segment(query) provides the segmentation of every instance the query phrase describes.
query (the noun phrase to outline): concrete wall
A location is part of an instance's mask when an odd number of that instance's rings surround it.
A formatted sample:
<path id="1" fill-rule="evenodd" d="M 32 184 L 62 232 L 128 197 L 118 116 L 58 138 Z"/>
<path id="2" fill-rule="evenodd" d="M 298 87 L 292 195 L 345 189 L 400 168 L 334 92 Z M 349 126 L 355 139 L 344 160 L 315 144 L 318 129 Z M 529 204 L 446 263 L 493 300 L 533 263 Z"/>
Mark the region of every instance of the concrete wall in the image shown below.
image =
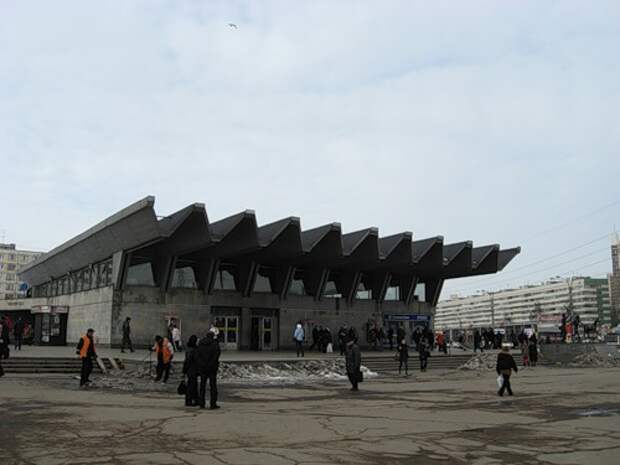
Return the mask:
<path id="1" fill-rule="evenodd" d="M 112 316 L 112 344 L 120 344 L 122 337 L 122 323 L 128 315 L 132 320 L 133 343 L 139 346 L 151 345 L 154 334 L 166 334 L 166 319 L 172 316 L 180 320 L 184 340 L 192 334 L 203 335 L 213 320 L 215 314 L 229 314 L 239 316 L 240 348 L 245 349 L 249 348 L 251 319 L 252 314 L 261 310 L 273 310 L 275 314 L 275 334 L 280 334 L 273 348 L 291 348 L 295 345 L 292 340 L 292 331 L 299 319 L 309 323 L 309 330 L 313 324 L 327 325 L 335 336 L 338 328 L 344 324 L 355 327 L 365 344 L 366 323 L 370 320 L 382 322 L 383 313 L 404 314 L 431 314 L 431 307 L 424 303 L 417 302 L 407 306 L 399 302 L 385 302 L 379 305 L 373 301 L 358 300 L 353 306 L 347 306 L 345 302 L 327 298 L 317 302 L 307 296 L 290 296 L 283 302 L 276 295 L 255 293 L 249 298 L 241 297 L 238 293 L 221 291 L 209 296 L 200 290 L 178 289 L 163 293 L 158 289 L 149 287 L 130 287 L 122 291 L 117 291 L 116 303 Z"/>
<path id="2" fill-rule="evenodd" d="M 251 317 L 255 314 L 274 314 L 273 349 L 294 347 L 291 334 L 298 320 L 307 322 L 308 334 L 314 324 L 329 327 L 334 336 L 341 325 L 354 326 L 360 335 L 362 344 L 366 343 L 366 325 L 369 320 L 381 323 L 384 313 L 403 314 L 431 314 L 432 309 L 428 304 L 416 302 L 406 306 L 400 302 L 386 301 L 380 305 L 371 300 L 357 300 L 353 306 L 348 306 L 343 300 L 326 298 L 316 303 L 312 297 L 291 295 L 282 302 L 276 295 L 268 293 L 255 293 L 248 299 L 233 291 L 218 291 L 210 296 L 200 290 L 188 289 L 173 289 L 164 294 L 159 288 L 147 287 L 129 287 L 124 290 L 114 290 L 110 287 L 49 298 L 26 299 L 29 305 L 60 305 L 69 307 L 67 344 L 76 343 L 88 327 L 94 327 L 99 344 L 120 346 L 122 339 L 122 325 L 126 317 L 132 317 L 132 340 L 136 347 L 147 347 L 151 345 L 155 334 L 165 335 L 167 330 L 167 318 L 174 317 L 180 321 L 184 341 L 192 334 L 203 335 L 208 329 L 216 314 L 230 314 L 239 316 L 240 349 L 248 349 L 251 337 Z"/>
<path id="3" fill-rule="evenodd" d="M 106 345 L 111 343 L 112 315 L 112 306 L 114 293 L 112 287 L 106 287 L 72 294 L 54 297 L 31 299 L 34 303 L 31 305 L 49 305 L 68 306 L 69 310 L 67 328 L 67 344 L 77 343 L 79 339 L 86 331 L 90 326 L 95 330 L 98 343 Z"/>

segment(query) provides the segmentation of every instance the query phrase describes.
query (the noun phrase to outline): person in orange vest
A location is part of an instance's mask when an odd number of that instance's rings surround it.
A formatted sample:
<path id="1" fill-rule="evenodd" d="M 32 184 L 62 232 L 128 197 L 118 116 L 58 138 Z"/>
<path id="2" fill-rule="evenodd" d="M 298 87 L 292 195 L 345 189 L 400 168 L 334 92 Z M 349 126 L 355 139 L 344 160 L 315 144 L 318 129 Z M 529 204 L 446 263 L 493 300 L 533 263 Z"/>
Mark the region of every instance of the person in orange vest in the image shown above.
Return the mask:
<path id="1" fill-rule="evenodd" d="M 174 353 L 173 347 L 168 338 L 163 338 L 159 335 L 155 337 L 155 344 L 151 350 L 155 352 L 157 356 L 156 378 L 155 379 L 156 382 L 161 380 L 162 384 L 166 383 L 169 377 L 171 363 Z M 163 374 L 163 380 L 161 379 Z"/>
<path id="2" fill-rule="evenodd" d="M 89 378 L 93 368 L 93 360 L 97 358 L 93 336 L 95 332 L 93 328 L 89 328 L 84 336 L 81 337 L 76 349 L 76 354 L 80 356 L 82 363 L 80 381 L 80 388 L 84 387 L 91 382 Z"/>

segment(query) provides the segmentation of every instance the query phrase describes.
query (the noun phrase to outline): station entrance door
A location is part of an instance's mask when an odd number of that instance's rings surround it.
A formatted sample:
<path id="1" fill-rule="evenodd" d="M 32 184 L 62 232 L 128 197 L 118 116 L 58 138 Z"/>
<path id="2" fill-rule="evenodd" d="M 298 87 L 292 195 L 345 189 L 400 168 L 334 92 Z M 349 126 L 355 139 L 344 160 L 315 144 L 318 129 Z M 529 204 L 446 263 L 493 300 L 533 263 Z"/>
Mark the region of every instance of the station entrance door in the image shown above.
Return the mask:
<path id="1" fill-rule="evenodd" d="M 239 345 L 239 317 L 232 315 L 230 316 L 216 316 L 214 319 L 215 325 L 219 331 L 218 339 L 222 349 L 229 350 L 237 350 Z"/>
<path id="2" fill-rule="evenodd" d="M 274 350 L 273 339 L 273 333 L 274 323 L 272 317 L 256 316 L 252 316 L 251 323 L 251 342 L 250 346 L 251 350 L 264 351 L 269 351 Z"/>

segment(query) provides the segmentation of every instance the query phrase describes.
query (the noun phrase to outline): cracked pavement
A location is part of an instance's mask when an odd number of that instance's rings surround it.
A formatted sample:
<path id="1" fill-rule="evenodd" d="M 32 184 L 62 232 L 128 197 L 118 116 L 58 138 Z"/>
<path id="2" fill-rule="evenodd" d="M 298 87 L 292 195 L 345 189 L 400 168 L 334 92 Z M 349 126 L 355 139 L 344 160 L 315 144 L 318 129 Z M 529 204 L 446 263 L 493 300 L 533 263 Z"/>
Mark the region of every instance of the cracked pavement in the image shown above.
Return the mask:
<path id="1" fill-rule="evenodd" d="M 221 411 L 201 411 L 183 406 L 183 399 L 169 392 L 122 392 L 106 389 L 78 390 L 75 382 L 55 377 L 20 376 L 4 377 L 0 381 L 0 463 L 43 465 L 66 464 L 192 464 L 256 465 L 369 464 L 379 463 L 428 465 L 447 464 L 493 465 L 498 464 L 617 464 L 620 451 L 620 369 L 583 369 L 535 368 L 513 377 L 515 398 L 496 396 L 494 373 L 454 372 L 419 374 L 411 378 L 380 378 L 363 382 L 360 393 L 351 393 L 344 381 L 275 386 L 221 386 Z"/>

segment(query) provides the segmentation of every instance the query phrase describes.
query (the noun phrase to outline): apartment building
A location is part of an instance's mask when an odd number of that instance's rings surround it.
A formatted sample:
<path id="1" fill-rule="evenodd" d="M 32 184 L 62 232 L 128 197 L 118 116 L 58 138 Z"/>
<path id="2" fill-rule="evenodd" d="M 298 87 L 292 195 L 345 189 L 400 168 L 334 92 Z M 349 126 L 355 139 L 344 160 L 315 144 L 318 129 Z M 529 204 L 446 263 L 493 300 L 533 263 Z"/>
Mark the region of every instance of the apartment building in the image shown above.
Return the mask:
<path id="1" fill-rule="evenodd" d="M 0 243 L 0 300 L 13 299 L 24 294 L 24 289 L 23 284 L 18 277 L 18 272 L 26 265 L 32 262 L 42 254 L 38 252 L 22 250 L 18 250 L 15 244 L 8 244 Z"/>
<path id="2" fill-rule="evenodd" d="M 562 313 L 569 311 L 580 316 L 582 323 L 590 325 L 597 319 L 599 324 L 610 324 L 612 315 L 608 280 L 585 277 L 575 277 L 566 279 L 553 279 L 540 284 L 464 297 L 454 297 L 438 303 L 435 316 L 435 328 L 467 330 L 477 328 L 511 328 L 518 329 L 525 326 L 538 325 L 540 330 L 552 332 L 558 328 Z"/>

